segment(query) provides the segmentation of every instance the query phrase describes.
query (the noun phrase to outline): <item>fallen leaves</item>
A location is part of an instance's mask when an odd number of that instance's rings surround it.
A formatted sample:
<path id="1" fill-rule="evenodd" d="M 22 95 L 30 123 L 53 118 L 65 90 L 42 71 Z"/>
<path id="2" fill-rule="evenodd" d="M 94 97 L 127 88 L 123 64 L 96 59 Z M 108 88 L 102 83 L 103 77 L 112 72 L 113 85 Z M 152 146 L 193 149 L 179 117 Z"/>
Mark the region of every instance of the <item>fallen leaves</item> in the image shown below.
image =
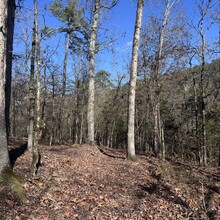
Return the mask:
<path id="1" fill-rule="evenodd" d="M 220 214 L 219 194 L 220 188 L 219 182 L 215 174 L 216 169 L 207 168 L 207 173 L 205 170 L 197 172 L 199 168 L 188 166 L 172 164 L 168 162 L 142 156 L 138 157 L 138 163 L 134 164 L 125 160 L 125 154 L 123 151 L 103 148 L 104 154 L 100 152 L 97 148 L 86 145 L 79 145 L 72 147 L 64 146 L 42 147 L 43 161 L 37 177 L 33 179 L 29 179 L 28 174 L 28 169 L 30 162 L 30 154 L 27 153 L 21 156 L 15 163 L 15 169 L 24 181 L 23 186 L 29 198 L 29 204 L 22 204 L 18 203 L 15 195 L 7 191 L 0 190 L 0 215 L 1 219 L 12 219 L 23 220 L 27 219 L 34 220 L 78 219 L 125 220 L 158 219 L 170 220 L 175 219 L 185 219 L 189 218 L 193 219 L 214 216 L 213 219 Z M 201 180 L 204 186 L 203 193 L 199 184 Z M 215 178 L 210 182 L 210 176 L 213 172 Z M 203 210 L 203 202 L 205 198 L 206 210 Z"/>

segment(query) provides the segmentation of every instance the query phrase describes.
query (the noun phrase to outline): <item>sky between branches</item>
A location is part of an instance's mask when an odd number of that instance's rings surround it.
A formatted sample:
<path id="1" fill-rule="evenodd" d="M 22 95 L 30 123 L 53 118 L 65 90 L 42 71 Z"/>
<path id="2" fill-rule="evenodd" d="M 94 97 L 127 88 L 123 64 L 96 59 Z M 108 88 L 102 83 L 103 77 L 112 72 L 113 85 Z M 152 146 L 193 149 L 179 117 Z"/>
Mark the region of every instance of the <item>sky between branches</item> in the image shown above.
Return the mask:
<path id="1" fill-rule="evenodd" d="M 132 43 L 136 11 L 136 1 L 132 0 L 119 0 L 119 3 L 112 9 L 108 13 L 107 19 L 103 22 L 102 26 L 109 31 L 102 30 L 101 35 L 106 31 L 107 41 L 111 38 L 115 38 L 115 42 L 109 45 L 96 56 L 97 65 L 96 66 L 96 71 L 103 70 L 110 72 L 113 78 L 118 74 L 127 73 L 126 66 L 128 66 L 131 55 Z M 50 12 L 45 10 L 52 2 L 52 0 L 46 0 L 44 1 L 39 1 L 40 15 L 44 14 L 44 19 L 40 16 L 40 21 L 42 24 L 45 20 L 46 25 L 50 27 L 58 27 L 62 25 L 56 18 L 52 16 Z M 164 6 L 161 5 L 159 0 L 150 0 L 145 4 L 143 22 L 147 22 L 147 18 L 152 15 L 161 16 L 163 15 Z M 198 10 L 196 4 L 197 0 L 181 0 L 181 7 L 194 23 L 196 25 L 198 22 Z M 54 58 L 58 63 L 63 61 L 64 51 L 64 34 L 60 34 L 45 42 L 46 45 L 49 41 L 50 47 L 57 47 L 57 42 L 60 41 L 57 51 L 57 59 L 54 54 Z M 207 31 L 206 38 L 208 44 L 211 44 L 219 39 L 219 24 L 215 24 Z M 14 52 L 18 54 L 20 53 L 24 53 L 24 44 L 19 40 L 15 40 Z M 68 74 L 69 78 L 72 78 L 73 67 L 74 63 L 69 55 Z M 33 8 L 33 0 L 25 0 L 23 4 L 26 8 Z M 21 28 L 24 22 L 16 22 L 15 31 Z M 30 17 L 30 27 L 32 24 L 31 15 Z M 220 56 L 219 52 L 214 58 L 216 58 Z M 31 13 L 31 11 L 26 10 L 27 13 Z M 198 41 L 198 36 L 194 38 Z M 209 24 L 209 20 L 205 25 Z"/>

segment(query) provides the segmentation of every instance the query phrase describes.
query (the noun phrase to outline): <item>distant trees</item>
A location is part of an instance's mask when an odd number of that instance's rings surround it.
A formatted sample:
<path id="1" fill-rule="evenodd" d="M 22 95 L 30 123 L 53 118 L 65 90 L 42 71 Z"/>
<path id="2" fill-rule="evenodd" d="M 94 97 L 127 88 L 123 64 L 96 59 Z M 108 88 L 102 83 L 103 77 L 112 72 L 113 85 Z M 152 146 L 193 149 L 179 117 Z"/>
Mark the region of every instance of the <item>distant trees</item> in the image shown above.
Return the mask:
<path id="1" fill-rule="evenodd" d="M 67 77 L 67 70 L 68 60 L 69 50 L 71 39 L 72 37 L 72 43 L 74 44 L 77 38 L 73 35 L 77 32 L 84 32 L 84 29 L 88 27 L 87 23 L 83 17 L 83 9 L 78 9 L 78 1 L 74 0 L 70 0 L 65 3 L 59 0 L 54 0 L 52 5 L 50 6 L 50 10 L 55 17 L 60 21 L 66 25 L 63 27 L 58 28 L 61 33 L 64 32 L 65 34 L 65 48 L 63 64 L 62 79 L 62 94 L 61 92 L 62 98 L 60 108 L 60 131 L 59 138 L 60 142 L 63 142 L 64 130 L 62 120 L 63 115 L 65 114 L 63 106 L 65 106 Z"/>
<path id="2" fill-rule="evenodd" d="M 147 25 L 143 27 L 140 50 L 141 56 L 140 62 L 143 68 L 138 70 L 143 73 L 145 81 L 148 78 L 149 87 L 148 91 L 149 91 L 150 104 L 149 108 L 152 108 L 153 118 L 149 119 L 153 127 L 153 133 L 151 139 L 153 143 L 153 152 L 156 157 L 160 155 L 165 159 L 166 151 L 166 133 L 165 129 L 166 123 L 162 113 L 163 113 L 162 98 L 163 83 L 161 79 L 162 75 L 171 72 L 175 72 L 181 64 L 181 60 L 186 50 L 186 46 L 187 33 L 183 22 L 182 13 L 178 14 L 173 10 L 178 8 L 179 0 L 169 1 L 165 1 L 164 9 L 164 13 L 162 18 L 154 16 L 150 17 Z"/>
<path id="3" fill-rule="evenodd" d="M 14 137 L 27 136 L 28 115 L 28 104 L 34 103 L 30 116 L 33 120 L 33 131 L 38 129 L 38 124 L 43 136 L 33 133 L 30 143 L 35 139 L 46 144 L 77 143 L 85 143 L 105 145 L 110 147 L 127 149 L 128 159 L 135 159 L 136 152 L 144 152 L 165 158 L 174 155 L 190 160 L 193 150 L 193 159 L 199 160 L 202 149 L 202 98 L 205 104 L 204 123 L 206 139 L 207 163 L 216 163 L 218 156 L 218 129 L 217 122 L 219 118 L 218 84 L 219 80 L 217 62 L 212 62 L 208 57 L 208 44 L 204 44 L 204 52 L 205 62 L 202 68 L 202 50 L 201 25 L 198 26 L 198 22 L 203 23 L 203 33 L 205 37 L 206 21 L 198 20 L 196 26 L 197 36 L 186 28 L 187 13 L 186 15 L 179 0 L 169 0 L 155 3 L 163 13 L 146 16 L 140 31 L 140 22 L 134 26 L 139 30 L 134 33 L 132 58 L 130 67 L 111 73 L 103 67 L 99 66 L 95 56 L 103 47 L 102 38 L 109 28 L 104 21 L 106 9 L 111 9 L 118 1 L 79 1 L 71 0 L 65 1 L 55 0 L 49 7 L 50 13 L 61 23 L 56 27 L 48 27 L 46 19 L 42 19 L 41 11 L 46 10 L 40 8 L 38 19 L 38 40 L 36 37 L 36 27 L 32 29 L 33 38 L 31 43 L 28 35 L 26 21 L 21 20 L 19 25 L 26 27 L 23 31 L 25 41 L 20 41 L 18 54 L 13 61 L 12 106 L 11 122 L 12 128 L 11 133 Z M 26 82 L 29 81 L 30 95 L 28 100 Z M 130 76 L 130 85 L 126 80 L 129 72 Z M 139 6 L 143 7 L 143 1 L 138 1 Z M 16 31 L 16 37 L 21 38 L 20 33 Z M 203 84 L 203 99 L 200 92 Z M 32 42 L 32 55 L 29 46 Z M 140 43 L 138 48 L 138 40 L 140 33 Z M 117 56 L 117 64 L 121 58 Z M 201 85 L 201 69 L 203 78 Z M 40 116 L 40 124 L 36 119 Z M 140 13 L 137 22 L 141 19 Z M 212 17 L 216 19 L 216 13 Z M 102 59 L 101 55 L 96 58 Z"/>
<path id="4" fill-rule="evenodd" d="M 208 70 L 206 70 L 207 55 L 213 50 L 208 46 L 206 39 L 207 32 L 214 23 L 216 14 L 215 8 L 218 6 L 218 2 L 214 0 L 210 1 L 202 0 L 197 2 L 197 9 L 198 13 L 196 21 L 190 21 L 189 25 L 194 33 L 196 38 L 198 38 L 198 42 L 193 44 L 194 52 L 193 50 L 193 55 L 191 59 L 196 58 L 201 67 L 192 70 L 193 74 L 193 81 L 194 101 L 195 123 L 195 131 L 196 145 L 198 149 L 197 155 L 199 159 L 200 164 L 205 165 L 206 167 L 208 158 L 207 157 L 208 152 L 207 139 L 207 130 L 206 111 L 208 103 L 206 102 L 208 101 L 206 92 L 209 82 L 208 78 L 204 76 Z M 200 74 L 199 78 L 195 76 L 195 72 Z M 205 78 L 208 80 L 205 82 Z"/>

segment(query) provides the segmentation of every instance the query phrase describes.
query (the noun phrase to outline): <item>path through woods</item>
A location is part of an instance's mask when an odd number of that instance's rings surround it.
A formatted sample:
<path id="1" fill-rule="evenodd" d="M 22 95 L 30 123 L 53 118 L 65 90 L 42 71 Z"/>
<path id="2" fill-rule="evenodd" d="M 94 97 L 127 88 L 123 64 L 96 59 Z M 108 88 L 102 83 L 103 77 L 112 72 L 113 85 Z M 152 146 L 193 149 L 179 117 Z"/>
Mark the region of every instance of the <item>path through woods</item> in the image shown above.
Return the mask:
<path id="1" fill-rule="evenodd" d="M 99 149 L 86 145 L 79 146 L 41 146 L 42 162 L 37 176 L 33 179 L 29 179 L 28 175 L 29 173 L 28 168 L 31 162 L 31 156 L 27 151 L 15 161 L 14 169 L 21 178 L 29 200 L 29 204 L 21 204 L 14 194 L 13 194 L 5 187 L 0 189 L 0 219 L 33 220 L 47 220 L 78 219 L 83 220 L 92 219 L 111 220 L 116 219 L 120 220 L 157 219 L 188 219 L 217 219 L 220 214 L 220 174 L 218 168 L 201 168 L 194 166 L 172 161 L 168 162 L 161 161 L 152 157 L 138 156 L 138 163 L 133 163 L 126 160 L 125 152 L 118 150 L 113 150 L 106 148 Z"/>

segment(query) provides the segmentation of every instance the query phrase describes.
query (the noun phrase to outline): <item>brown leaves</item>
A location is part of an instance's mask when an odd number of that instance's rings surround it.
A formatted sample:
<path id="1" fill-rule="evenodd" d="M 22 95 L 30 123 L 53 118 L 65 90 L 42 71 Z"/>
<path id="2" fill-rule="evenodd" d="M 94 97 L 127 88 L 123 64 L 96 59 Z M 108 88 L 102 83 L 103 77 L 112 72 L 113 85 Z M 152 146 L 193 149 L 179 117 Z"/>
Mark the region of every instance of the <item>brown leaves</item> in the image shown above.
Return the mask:
<path id="1" fill-rule="evenodd" d="M 41 219 L 45 220 L 68 219 L 99 219 L 103 220 L 108 219 L 114 219 L 123 220 L 130 219 L 134 220 L 149 219 L 186 219 L 190 217 L 195 219 L 204 216 L 216 216 L 220 213 L 219 194 L 219 181 L 212 180 L 210 184 L 208 174 L 201 172 L 196 172 L 196 169 L 190 170 L 191 168 L 178 165 L 173 165 L 167 162 L 162 162 L 154 158 L 149 158 L 142 156 L 138 158 L 139 163 L 135 165 L 125 160 L 125 152 L 104 148 L 104 155 L 95 147 L 84 145 L 83 146 L 71 147 L 64 146 L 42 147 L 43 165 L 40 167 L 38 176 L 33 179 L 28 179 L 29 154 L 23 155 L 16 163 L 15 168 L 24 180 L 23 186 L 29 198 L 29 204 L 23 205 L 17 202 L 16 195 L 5 193 L 0 189 L 0 213 L 6 216 L 10 219 Z M 202 192 L 199 181 L 203 181 L 204 192 Z M 202 207 L 205 200 L 206 210 Z M 216 171 L 214 169 L 208 172 L 210 174 Z"/>

